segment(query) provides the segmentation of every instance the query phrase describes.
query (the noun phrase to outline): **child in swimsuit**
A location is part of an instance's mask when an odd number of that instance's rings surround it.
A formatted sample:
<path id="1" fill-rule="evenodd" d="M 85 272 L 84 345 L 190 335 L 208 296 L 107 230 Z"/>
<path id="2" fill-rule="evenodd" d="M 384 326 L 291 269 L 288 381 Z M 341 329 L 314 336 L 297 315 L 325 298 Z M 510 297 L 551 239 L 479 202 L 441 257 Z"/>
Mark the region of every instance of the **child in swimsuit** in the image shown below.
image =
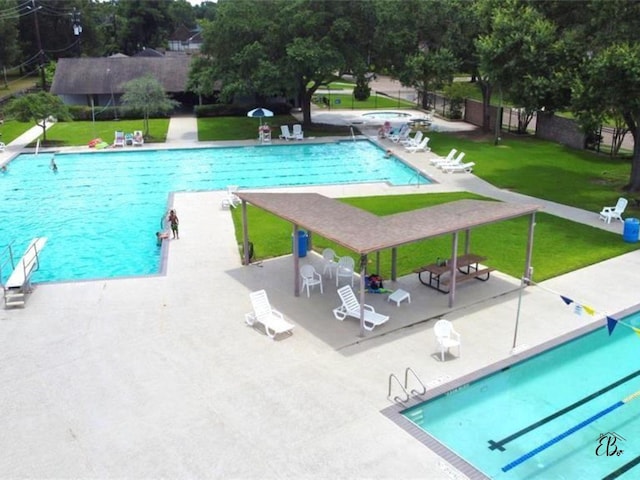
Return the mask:
<path id="1" fill-rule="evenodd" d="M 172 209 L 169 213 L 168 219 L 173 236 L 174 239 L 179 239 L 179 234 L 178 230 L 179 222 L 176 212 Z"/>

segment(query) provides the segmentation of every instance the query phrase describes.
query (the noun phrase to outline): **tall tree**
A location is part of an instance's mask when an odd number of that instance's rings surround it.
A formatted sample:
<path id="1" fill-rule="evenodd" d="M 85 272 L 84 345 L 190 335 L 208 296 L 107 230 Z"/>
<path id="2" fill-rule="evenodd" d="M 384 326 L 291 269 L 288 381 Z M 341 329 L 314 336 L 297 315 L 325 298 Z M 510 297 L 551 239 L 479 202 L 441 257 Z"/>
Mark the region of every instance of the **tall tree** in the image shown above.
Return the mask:
<path id="1" fill-rule="evenodd" d="M 42 128 L 43 132 L 43 141 L 46 141 L 46 119 L 51 117 L 65 121 L 70 121 L 71 117 L 68 108 L 59 97 L 45 92 L 32 93 L 12 99 L 4 109 L 4 112 L 7 117 L 16 119 L 22 122 L 32 121 Z"/>
<path id="2" fill-rule="evenodd" d="M 18 41 L 18 21 L 19 9 L 17 0 L 0 0 L 0 40 L 0 68 L 9 68 L 15 65 L 20 55 L 20 51 Z"/>
<path id="3" fill-rule="evenodd" d="M 150 76 L 145 76 L 127 82 L 124 86 L 124 92 L 121 101 L 124 106 L 134 111 L 142 113 L 143 117 L 143 128 L 145 137 L 149 134 L 149 119 L 151 115 L 168 113 L 174 108 L 179 105 L 179 102 L 173 100 L 168 97 L 161 84 L 154 78 Z"/>
<path id="4" fill-rule="evenodd" d="M 119 31 L 117 36 L 122 53 L 132 55 L 145 48 L 159 48 L 167 46 L 168 38 L 173 28 L 169 12 L 170 2 L 154 0 L 126 0 L 117 3 L 118 13 L 118 18 L 121 23 L 118 27 Z"/>
<path id="5" fill-rule="evenodd" d="M 267 0 L 260 2 L 245 0 L 227 0 L 219 2 L 215 21 L 204 26 L 204 39 L 203 52 L 208 58 L 193 75 L 201 79 L 206 75 L 223 83 L 222 97 L 227 100 L 240 95 L 256 95 L 260 98 L 275 96 L 295 97 L 302 108 L 305 124 L 311 121 L 311 98 L 317 89 L 327 84 L 338 75 L 347 72 L 358 75 L 368 67 L 367 48 L 370 40 L 365 33 L 374 17 L 365 13 L 369 4 L 355 0 Z"/>
<path id="6" fill-rule="evenodd" d="M 629 180 L 625 189 L 631 192 L 640 192 L 640 43 L 617 43 L 586 58 L 583 67 L 582 74 L 573 84 L 573 105 L 574 113 L 586 129 L 603 123 L 606 116 L 623 118 L 634 139 L 634 147 Z"/>

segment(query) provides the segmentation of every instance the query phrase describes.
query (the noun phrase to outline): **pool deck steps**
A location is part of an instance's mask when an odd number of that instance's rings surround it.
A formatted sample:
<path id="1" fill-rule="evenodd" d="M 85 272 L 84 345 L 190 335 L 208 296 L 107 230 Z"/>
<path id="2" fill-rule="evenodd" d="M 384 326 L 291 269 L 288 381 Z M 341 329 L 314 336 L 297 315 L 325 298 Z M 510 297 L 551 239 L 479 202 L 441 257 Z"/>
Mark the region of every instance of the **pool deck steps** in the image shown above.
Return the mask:
<path id="1" fill-rule="evenodd" d="M 25 295 L 30 288 L 30 278 L 32 274 L 37 268 L 39 264 L 39 253 L 44 247 L 47 241 L 47 237 L 36 237 L 30 243 L 22 257 L 16 265 L 4 286 L 4 292 L 5 308 L 12 307 L 25 306 Z"/>

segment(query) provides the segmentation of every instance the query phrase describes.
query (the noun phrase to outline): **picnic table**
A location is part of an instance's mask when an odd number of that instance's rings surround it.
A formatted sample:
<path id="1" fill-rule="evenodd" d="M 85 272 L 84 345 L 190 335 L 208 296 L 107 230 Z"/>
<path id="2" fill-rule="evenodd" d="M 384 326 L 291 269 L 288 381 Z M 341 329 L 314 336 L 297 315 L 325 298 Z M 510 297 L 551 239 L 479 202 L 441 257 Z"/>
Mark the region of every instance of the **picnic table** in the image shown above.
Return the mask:
<path id="1" fill-rule="evenodd" d="M 443 293 L 449 293 L 449 286 L 451 282 L 451 276 L 446 274 L 451 272 L 451 258 L 443 261 L 423 266 L 414 270 L 418 275 L 420 282 L 426 286 L 433 288 Z M 478 280 L 485 281 L 489 279 L 491 271 L 496 270 L 491 267 L 485 267 L 481 268 L 481 263 L 486 261 L 488 258 L 475 254 L 469 253 L 457 257 L 456 262 L 456 284 L 461 283 L 474 278 Z M 428 280 L 421 275 L 428 273 Z"/>

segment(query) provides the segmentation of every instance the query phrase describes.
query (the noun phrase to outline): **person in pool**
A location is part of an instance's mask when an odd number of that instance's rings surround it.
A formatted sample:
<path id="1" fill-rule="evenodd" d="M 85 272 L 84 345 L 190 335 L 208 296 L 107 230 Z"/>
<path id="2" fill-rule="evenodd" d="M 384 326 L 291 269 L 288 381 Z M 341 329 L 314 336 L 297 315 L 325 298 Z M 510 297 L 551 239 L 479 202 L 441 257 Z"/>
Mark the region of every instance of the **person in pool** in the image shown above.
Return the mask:
<path id="1" fill-rule="evenodd" d="M 55 157 L 52 157 L 51 160 L 50 164 L 50 168 L 51 168 L 53 172 L 57 172 L 58 170 L 58 169 L 57 165 L 55 161 Z"/>
<path id="2" fill-rule="evenodd" d="M 157 231 L 159 232 L 156 232 L 157 245 L 160 246 L 162 245 L 162 241 L 165 239 L 169 239 L 169 233 L 167 232 L 163 232 Z"/>
<path id="3" fill-rule="evenodd" d="M 175 209 L 171 209 L 168 216 L 168 220 L 173 235 L 173 239 L 179 239 L 179 220 L 177 216 Z"/>

